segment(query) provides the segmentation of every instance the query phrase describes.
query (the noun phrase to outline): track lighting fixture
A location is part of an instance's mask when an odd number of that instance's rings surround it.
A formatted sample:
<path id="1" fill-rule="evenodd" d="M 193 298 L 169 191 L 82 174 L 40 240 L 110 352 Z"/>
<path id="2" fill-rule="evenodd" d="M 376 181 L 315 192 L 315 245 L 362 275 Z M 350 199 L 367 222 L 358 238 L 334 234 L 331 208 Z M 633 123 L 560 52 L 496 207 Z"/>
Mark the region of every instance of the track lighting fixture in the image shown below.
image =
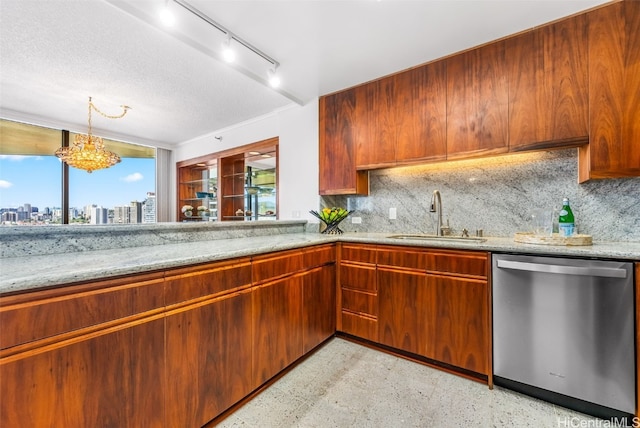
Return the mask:
<path id="1" fill-rule="evenodd" d="M 166 0 L 165 3 L 164 7 L 160 9 L 159 14 L 160 21 L 166 26 L 168 27 L 172 27 L 175 23 L 175 17 L 173 13 L 169 8 L 168 0 Z"/>
<path id="2" fill-rule="evenodd" d="M 223 43 L 222 55 L 224 60 L 229 63 L 231 63 L 235 61 L 236 56 L 235 52 L 231 46 L 231 42 L 232 38 L 231 35 L 228 34 L 226 39 Z"/>
<path id="3" fill-rule="evenodd" d="M 268 80 L 270 85 L 274 88 L 280 87 L 279 86 L 281 82 L 279 75 L 277 73 L 277 65 L 273 65 L 275 66 L 271 70 L 271 67 L 268 71 Z"/>
<path id="4" fill-rule="evenodd" d="M 216 22 L 184 0 L 172 0 L 172 1 L 224 34 L 226 38 L 222 48 L 221 57 L 228 63 L 234 62 L 236 58 L 236 53 L 232 48 L 231 44 L 233 40 L 238 44 L 257 55 L 261 58 L 269 63 L 268 76 L 269 84 L 274 88 L 280 87 L 281 82 L 280 77 L 276 72 L 280 63 L 257 48 L 230 31 L 220 24 Z"/>

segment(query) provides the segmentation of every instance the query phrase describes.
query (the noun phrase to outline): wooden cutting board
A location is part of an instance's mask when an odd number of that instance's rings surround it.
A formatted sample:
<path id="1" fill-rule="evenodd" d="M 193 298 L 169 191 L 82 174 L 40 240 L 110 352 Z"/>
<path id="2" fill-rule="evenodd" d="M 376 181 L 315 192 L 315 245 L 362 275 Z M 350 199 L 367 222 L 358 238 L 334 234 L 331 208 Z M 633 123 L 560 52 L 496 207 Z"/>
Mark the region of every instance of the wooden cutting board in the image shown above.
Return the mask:
<path id="1" fill-rule="evenodd" d="M 588 246 L 592 245 L 592 235 L 577 234 L 567 237 L 562 236 L 557 233 L 554 233 L 549 236 L 536 235 L 530 232 L 516 232 L 514 236 L 514 242 L 542 245 L 563 246 Z"/>

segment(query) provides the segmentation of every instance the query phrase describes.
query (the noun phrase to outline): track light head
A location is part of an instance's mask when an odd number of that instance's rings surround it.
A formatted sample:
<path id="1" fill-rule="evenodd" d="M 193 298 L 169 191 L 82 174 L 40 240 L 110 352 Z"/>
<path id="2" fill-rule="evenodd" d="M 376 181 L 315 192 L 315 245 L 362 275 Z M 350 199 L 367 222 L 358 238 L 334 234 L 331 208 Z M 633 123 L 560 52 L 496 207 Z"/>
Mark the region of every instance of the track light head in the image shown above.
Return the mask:
<path id="1" fill-rule="evenodd" d="M 271 87 L 276 88 L 280 86 L 281 81 L 279 76 L 277 73 L 277 66 L 274 66 L 273 69 L 269 69 L 268 72 L 268 80 Z"/>
<path id="2" fill-rule="evenodd" d="M 175 16 L 171 10 L 170 11 L 168 1 L 166 1 L 164 6 L 159 10 L 159 18 L 162 24 L 166 26 L 167 27 L 172 27 L 175 23 Z"/>
<path id="3" fill-rule="evenodd" d="M 223 42 L 222 53 L 223 58 L 226 62 L 230 63 L 234 62 L 236 58 L 236 54 L 234 50 L 232 49 L 231 44 L 232 37 L 231 35 L 227 35 L 227 39 Z"/>

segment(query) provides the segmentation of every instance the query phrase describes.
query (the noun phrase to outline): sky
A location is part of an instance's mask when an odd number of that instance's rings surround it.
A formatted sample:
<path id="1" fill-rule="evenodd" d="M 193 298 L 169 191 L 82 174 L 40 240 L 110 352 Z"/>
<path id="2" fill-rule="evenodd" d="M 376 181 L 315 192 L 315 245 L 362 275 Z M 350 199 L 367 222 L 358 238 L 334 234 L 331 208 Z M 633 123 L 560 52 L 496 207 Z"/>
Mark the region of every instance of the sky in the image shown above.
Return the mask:
<path id="1" fill-rule="evenodd" d="M 129 205 L 131 201 L 144 201 L 148 192 L 155 192 L 155 159 L 123 158 L 121 162 L 110 168 L 89 173 L 75 168 L 69 168 L 70 187 L 69 192 L 69 207 L 82 209 L 87 205 L 95 204 L 109 209 L 115 206 Z M 16 208 L 27 203 L 42 210 L 46 207 L 52 208 L 61 206 L 61 161 L 54 156 L 20 156 L 0 155 L 0 208 Z"/>

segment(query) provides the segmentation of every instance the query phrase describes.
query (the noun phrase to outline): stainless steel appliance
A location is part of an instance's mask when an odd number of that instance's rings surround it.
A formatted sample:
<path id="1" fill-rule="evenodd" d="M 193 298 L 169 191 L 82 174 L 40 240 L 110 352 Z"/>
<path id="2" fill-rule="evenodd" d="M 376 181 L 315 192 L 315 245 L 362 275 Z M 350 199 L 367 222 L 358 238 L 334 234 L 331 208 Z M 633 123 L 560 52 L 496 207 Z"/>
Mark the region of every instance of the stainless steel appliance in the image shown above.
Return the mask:
<path id="1" fill-rule="evenodd" d="M 636 409 L 635 377 L 635 351 L 633 263 L 515 255 L 493 255 L 493 309 L 494 383 L 602 418 L 627 418 L 630 422 Z"/>

